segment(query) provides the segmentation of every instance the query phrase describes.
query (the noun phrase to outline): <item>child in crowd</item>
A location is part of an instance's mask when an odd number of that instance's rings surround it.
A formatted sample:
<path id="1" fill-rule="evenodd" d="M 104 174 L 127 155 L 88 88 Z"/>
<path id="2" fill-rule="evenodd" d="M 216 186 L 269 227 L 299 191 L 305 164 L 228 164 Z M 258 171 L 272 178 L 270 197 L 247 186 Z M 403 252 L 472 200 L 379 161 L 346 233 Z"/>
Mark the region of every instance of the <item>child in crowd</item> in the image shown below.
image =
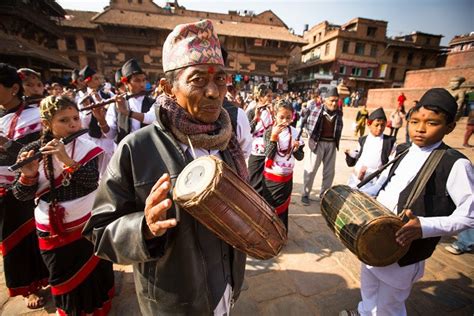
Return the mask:
<path id="1" fill-rule="evenodd" d="M 57 96 L 57 97 L 62 95 L 64 91 L 63 86 L 59 83 L 55 83 L 57 82 L 53 83 L 52 82 L 51 89 L 51 95 Z"/>
<path id="2" fill-rule="evenodd" d="M 382 165 L 388 162 L 390 155 L 394 152 L 396 138 L 391 136 L 385 135 L 384 132 L 387 121 L 383 108 L 378 108 L 369 115 L 367 123 L 369 130 L 368 135 L 359 138 L 358 148 L 352 153 L 347 150 L 345 151 L 346 157 L 346 162 L 350 168 L 355 165 L 354 171 L 349 178 L 348 186 L 355 188 L 359 182 L 363 180 L 367 176 L 374 172 Z"/>
<path id="3" fill-rule="evenodd" d="M 27 103 L 31 105 L 39 106 L 39 101 L 43 98 L 44 94 L 44 85 L 41 79 L 41 74 L 31 69 L 27 68 L 22 68 L 17 71 L 19 75 L 22 80 L 22 84 L 24 92 L 24 96 Z"/>
<path id="4" fill-rule="evenodd" d="M 296 129 L 291 125 L 294 110 L 292 105 L 283 100 L 279 100 L 275 106 L 275 121 L 273 126 L 265 132 L 265 153 L 266 157 L 263 175 L 264 179 L 263 190 L 263 196 L 270 205 L 274 207 L 276 212 L 285 225 L 288 232 L 288 210 L 291 199 L 291 194 L 293 186 L 293 170 L 295 165 L 295 161 L 304 159 L 303 142 L 297 139 L 298 133 Z"/>
<path id="5" fill-rule="evenodd" d="M 41 127 L 39 111 L 38 107 L 26 105 L 22 100 L 23 93 L 22 80 L 16 69 L 9 65 L 0 62 L 0 107 L 4 110 L 0 117 L 0 134 L 1 138 L 0 153 L 0 232 L 1 250 L 3 257 L 3 269 L 9 297 L 20 295 L 26 297 L 27 308 L 40 308 L 45 304 L 45 300 L 39 293 L 40 288 L 47 285 L 48 271 L 42 260 L 38 246 L 38 240 L 35 229 L 34 212 L 34 195 L 29 199 L 21 201 L 15 198 L 12 192 L 12 186 L 16 175 L 7 168 L 14 164 L 19 151 L 22 146 L 39 139 Z M 6 146 L 8 142 L 11 146 Z"/>
<path id="6" fill-rule="evenodd" d="M 246 112 L 250 123 L 251 133 L 253 138 L 251 152 L 248 162 L 248 168 L 250 177 L 249 184 L 260 194 L 262 194 L 263 184 L 263 175 L 265 156 L 265 152 L 264 135 L 267 130 L 272 128 L 273 122 L 273 107 L 272 103 L 273 97 L 273 92 L 266 84 L 260 84 L 257 89 L 256 103 L 254 107 Z"/>
<path id="7" fill-rule="evenodd" d="M 100 259 L 94 255 L 93 245 L 81 235 L 82 229 L 91 214 L 99 179 L 98 156 L 104 152 L 91 141 L 80 137 L 65 145 L 60 140 L 77 132 L 82 128 L 77 106 L 72 100 L 65 97 L 49 96 L 40 102 L 40 114 L 43 126 L 43 132 L 40 140 L 29 144 L 21 150 L 17 160 L 21 161 L 32 156 L 40 149 L 44 153 L 41 161 L 35 160 L 23 166 L 12 188 L 13 194 L 20 200 L 29 200 L 36 197 L 35 222 L 42 257 L 49 271 L 49 281 L 54 302 L 59 315 L 78 315 L 99 312 L 105 316 L 110 309 L 114 290 L 114 276 L 111 262 Z"/>
<path id="8" fill-rule="evenodd" d="M 358 112 L 356 116 L 356 127 L 354 132 L 354 136 L 358 136 L 357 135 L 359 132 L 359 137 L 362 137 L 365 133 L 365 126 L 367 122 L 368 114 L 367 108 L 365 104 L 364 104 L 360 110 Z"/>
<path id="9" fill-rule="evenodd" d="M 443 143 L 443 137 L 453 131 L 455 124 L 454 118 L 457 110 L 456 101 L 446 89 L 435 88 L 427 91 L 412 112 L 409 121 L 409 130 L 412 143 L 406 152 L 401 144 L 396 152 L 403 153 L 390 169 L 386 169 L 380 176 L 375 185 L 363 190 L 369 193 L 375 193 L 377 201 L 395 214 L 403 215 L 406 223 L 396 234 L 396 241 L 403 246 L 409 245 L 409 251 L 398 262 L 382 267 L 375 267 L 362 264 L 361 279 L 361 288 L 362 300 L 358 306 L 358 310 L 344 311 L 339 315 L 406 315 L 405 301 L 409 296 L 413 283 L 422 277 L 424 273 L 425 260 L 431 256 L 441 236 L 454 235 L 466 229 L 474 227 L 474 209 L 473 204 L 474 172 L 470 161 L 462 154 Z M 429 178 L 423 191 L 413 203 L 411 209 L 405 211 L 404 207 L 425 162 L 432 161 L 432 152 L 441 151 L 441 160 L 437 163 L 434 171 Z"/>
<path id="10" fill-rule="evenodd" d="M 405 117 L 406 113 L 403 106 L 398 106 L 397 109 L 390 114 L 390 122 L 389 126 L 390 130 L 390 136 L 394 136 L 396 139 L 398 131 L 402 126 L 403 124 L 403 120 Z"/>

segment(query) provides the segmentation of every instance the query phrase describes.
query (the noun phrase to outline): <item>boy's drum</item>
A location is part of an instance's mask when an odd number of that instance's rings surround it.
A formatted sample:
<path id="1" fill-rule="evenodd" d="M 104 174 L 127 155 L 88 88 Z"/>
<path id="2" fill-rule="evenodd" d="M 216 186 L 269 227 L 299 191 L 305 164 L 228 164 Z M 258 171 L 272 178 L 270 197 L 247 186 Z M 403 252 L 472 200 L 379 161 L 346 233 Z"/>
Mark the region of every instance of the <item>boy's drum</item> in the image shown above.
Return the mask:
<path id="1" fill-rule="evenodd" d="M 405 255 L 410 246 L 401 247 L 395 240 L 395 234 L 404 224 L 400 218 L 394 215 L 381 204 L 374 199 L 362 192 L 353 189 L 345 185 L 337 185 L 326 191 L 321 202 L 321 212 L 327 223 L 330 228 L 348 249 L 353 253 L 363 262 L 369 265 L 376 266 L 385 266 L 396 262 Z"/>
<path id="2" fill-rule="evenodd" d="M 178 177 L 173 193 L 173 197 L 176 202 L 202 224 L 214 233 L 221 239 L 241 251 L 257 259 L 268 259 L 277 255 L 285 243 L 287 238 L 286 229 L 269 204 L 221 160 L 213 156 L 204 156 L 193 161 L 185 167 Z"/>

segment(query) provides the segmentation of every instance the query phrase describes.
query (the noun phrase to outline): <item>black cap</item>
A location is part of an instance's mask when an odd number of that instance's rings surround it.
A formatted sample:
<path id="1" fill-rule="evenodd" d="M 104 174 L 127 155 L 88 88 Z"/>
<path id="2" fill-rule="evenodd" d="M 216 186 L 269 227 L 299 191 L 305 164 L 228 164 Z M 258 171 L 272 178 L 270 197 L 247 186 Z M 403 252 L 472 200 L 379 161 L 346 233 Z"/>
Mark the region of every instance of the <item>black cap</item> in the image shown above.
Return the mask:
<path id="1" fill-rule="evenodd" d="M 121 69 L 118 69 L 115 73 L 115 81 L 116 85 L 120 84 L 121 82 L 122 74 Z"/>
<path id="2" fill-rule="evenodd" d="M 432 88 L 425 93 L 421 98 L 418 104 L 419 107 L 429 106 L 438 108 L 443 111 L 454 117 L 457 111 L 457 104 L 455 99 L 446 89 L 440 88 Z"/>
<path id="3" fill-rule="evenodd" d="M 79 72 L 79 76 L 80 76 L 85 80 L 90 77 L 92 77 L 95 73 L 96 75 L 96 71 L 92 69 L 92 68 L 87 65 Z"/>
<path id="4" fill-rule="evenodd" d="M 386 122 L 387 118 L 384 111 L 382 107 L 379 107 L 371 113 L 370 114 L 368 117 L 368 119 L 372 121 L 377 119 L 384 120 L 385 120 Z"/>
<path id="5" fill-rule="evenodd" d="M 327 91 L 326 97 L 333 97 L 331 96 L 339 97 L 339 96 L 338 92 L 337 87 L 331 87 L 330 89 L 329 87 L 328 93 Z"/>
<path id="6" fill-rule="evenodd" d="M 121 69 L 122 75 L 125 77 L 129 78 L 131 75 L 136 74 L 141 74 L 145 73 L 143 71 L 136 60 L 132 58 L 132 59 L 129 60 L 125 62 Z"/>

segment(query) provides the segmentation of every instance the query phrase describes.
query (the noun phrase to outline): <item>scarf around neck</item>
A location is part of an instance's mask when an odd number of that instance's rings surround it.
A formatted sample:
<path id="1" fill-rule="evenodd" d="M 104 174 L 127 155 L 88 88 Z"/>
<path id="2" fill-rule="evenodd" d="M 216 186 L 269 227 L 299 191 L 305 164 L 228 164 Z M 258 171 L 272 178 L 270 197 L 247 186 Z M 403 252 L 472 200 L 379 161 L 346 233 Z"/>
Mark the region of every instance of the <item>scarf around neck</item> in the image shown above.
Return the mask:
<path id="1" fill-rule="evenodd" d="M 229 151 L 237 170 L 236 170 L 240 177 L 246 181 L 248 180 L 248 172 L 245 161 L 244 155 L 235 135 L 232 131 L 232 125 L 227 111 L 223 108 L 216 122 L 210 123 L 204 123 L 196 120 L 177 103 L 176 100 L 165 94 L 161 94 L 156 101 L 157 106 L 161 108 L 163 123 L 168 127 L 175 138 L 180 142 L 187 145 L 191 142 L 193 147 L 209 150 Z"/>

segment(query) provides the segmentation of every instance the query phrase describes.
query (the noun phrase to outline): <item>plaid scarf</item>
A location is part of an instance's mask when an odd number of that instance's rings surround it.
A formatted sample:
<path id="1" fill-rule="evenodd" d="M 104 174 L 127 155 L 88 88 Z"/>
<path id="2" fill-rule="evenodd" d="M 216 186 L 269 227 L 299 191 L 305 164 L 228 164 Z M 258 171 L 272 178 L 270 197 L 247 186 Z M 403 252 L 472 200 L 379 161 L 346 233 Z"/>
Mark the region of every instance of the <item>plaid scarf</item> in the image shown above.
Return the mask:
<path id="1" fill-rule="evenodd" d="M 217 150 L 221 151 L 228 150 L 232 158 L 237 170 L 236 170 L 240 177 L 246 181 L 248 180 L 248 172 L 244 155 L 235 135 L 232 131 L 232 127 L 229 115 L 226 110 L 222 108 L 219 117 L 215 123 L 205 123 L 197 121 L 176 102 L 176 100 L 162 93 L 156 100 L 157 106 L 161 107 L 163 115 L 163 122 L 168 127 L 179 142 L 186 144 L 190 141 L 194 147 L 209 150 Z"/>

